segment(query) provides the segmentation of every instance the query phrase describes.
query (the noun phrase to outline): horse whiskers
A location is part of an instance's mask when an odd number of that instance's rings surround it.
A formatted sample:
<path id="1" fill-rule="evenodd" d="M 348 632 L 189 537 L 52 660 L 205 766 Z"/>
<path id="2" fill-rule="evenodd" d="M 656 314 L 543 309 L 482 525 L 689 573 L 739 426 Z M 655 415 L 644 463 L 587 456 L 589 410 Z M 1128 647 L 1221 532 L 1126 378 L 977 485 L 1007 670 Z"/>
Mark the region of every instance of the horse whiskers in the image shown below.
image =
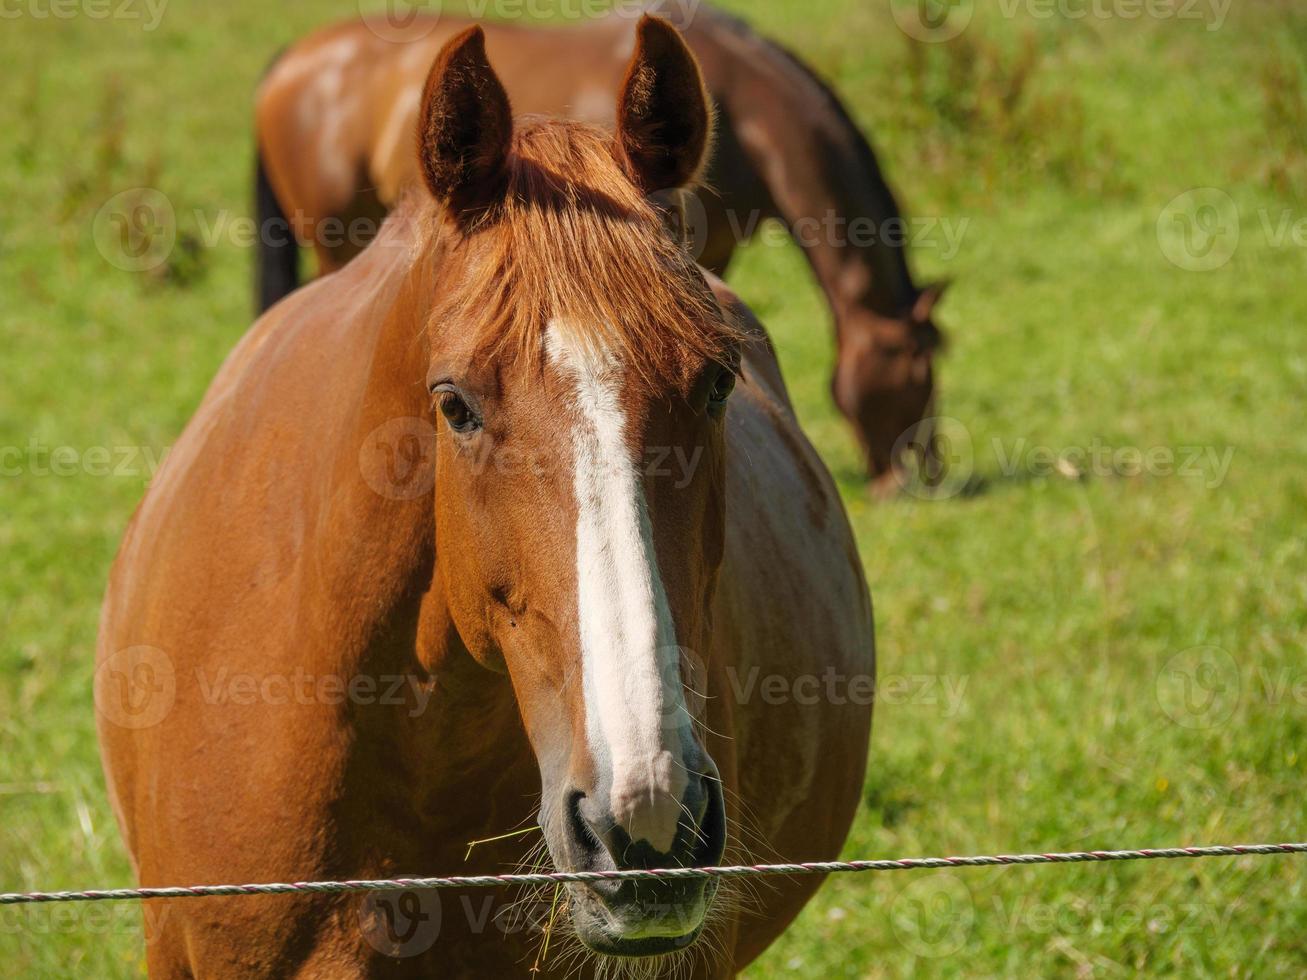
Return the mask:
<path id="1" fill-rule="evenodd" d="M 549 909 L 552 914 L 557 903 L 557 893 L 555 889 L 553 899 L 548 898 L 551 889 L 559 886 L 541 885 L 519 886 L 513 898 L 505 906 L 497 918 L 503 923 L 516 929 L 531 926 L 541 930 L 542 936 L 547 937 L 547 930 L 545 910 Z M 546 842 L 543 838 L 530 847 L 520 860 L 512 866 L 512 873 L 548 872 L 553 869 Z"/>
<path id="2" fill-rule="evenodd" d="M 725 958 L 727 951 L 726 918 L 715 902 L 705 922 L 702 934 L 693 946 L 676 952 L 643 959 L 618 958 L 593 954 L 589 959 L 596 980 L 686 980 L 699 974 L 699 966 L 703 973 L 712 973 L 714 962 Z"/>
<path id="3" fill-rule="evenodd" d="M 552 976 L 592 978 L 596 980 L 678 980 L 714 974 L 716 965 L 729 959 L 729 945 L 732 941 L 731 924 L 742 916 L 760 911 L 760 904 L 745 882 L 725 878 L 720 884 L 707 912 L 701 935 L 692 947 L 672 953 L 640 959 L 608 956 L 591 950 L 578 937 L 569 914 L 569 902 L 566 898 L 550 907 L 551 917 L 545 924 L 532 970 Z M 532 895 L 540 896 L 540 889 L 529 889 Z M 543 901 L 536 907 L 543 909 Z"/>
<path id="4" fill-rule="evenodd" d="M 550 866 L 547 841 L 543 838 L 533 844 L 514 867 L 514 872 L 527 873 L 548 870 Z"/>
<path id="5" fill-rule="evenodd" d="M 692 832 L 699 844 L 706 845 L 707 841 L 700 828 L 694 826 L 696 822 L 692 813 L 683 801 L 677 801 L 680 808 L 689 820 L 689 825 L 693 828 Z"/>
<path id="6" fill-rule="evenodd" d="M 700 938 L 688 949 L 650 958 L 609 957 L 593 951 L 578 938 L 571 916 L 570 892 L 561 885 L 524 886 L 497 918 L 509 929 L 533 932 L 533 960 L 524 960 L 533 974 L 552 977 L 583 977 L 587 980 L 675 980 L 715 974 L 714 965 L 729 961 L 734 922 L 758 914 L 765 906 L 759 887 L 776 885 L 757 879 L 721 879 L 708 909 Z M 735 791 L 724 785 L 719 778 L 678 764 L 693 778 L 710 778 L 716 781 L 736 812 L 728 816 L 726 864 L 756 863 L 756 852 L 775 853 L 763 842 L 752 811 Z M 514 869 L 526 873 L 551 870 L 553 866 L 544 834 L 524 852 Z M 693 817 L 685 803 L 677 802 L 688 818 Z M 695 827 L 696 839 L 703 840 L 702 830 Z M 526 828 L 506 838 L 510 838 L 536 828 Z"/>
<path id="7" fill-rule="evenodd" d="M 734 741 L 734 736 L 718 732 L 709 727 L 703 719 L 691 712 L 688 706 L 682 706 L 677 710 L 686 716 L 700 741 L 704 742 L 704 735 L 709 734 L 726 741 Z M 711 696 L 697 692 L 687 687 L 688 691 L 696 698 L 701 698 L 705 700 L 710 700 Z"/>
<path id="8" fill-rule="evenodd" d="M 567 949 L 554 961 L 555 968 L 564 971 L 561 975 L 567 977 L 589 975 L 598 980 L 687 980 L 696 975 L 696 967 L 702 963 L 706 968 L 723 953 L 721 940 L 710 941 L 706 932 L 696 944 L 688 949 L 658 956 L 637 959 L 602 955 L 592 952 L 573 936 L 569 936 Z"/>
<path id="9" fill-rule="evenodd" d="M 520 922 L 529 921 L 539 932 L 531 972 L 548 976 L 592 978 L 596 980 L 677 980 L 701 975 L 699 968 L 711 975 L 714 963 L 726 957 L 730 933 L 730 923 L 740 915 L 754 908 L 753 898 L 740 892 L 741 881 L 723 880 L 707 912 L 702 934 L 692 947 L 673 953 L 641 959 L 605 956 L 586 947 L 577 936 L 570 914 L 570 899 L 564 886 L 554 886 L 552 898 L 545 899 L 550 886 L 530 886 L 511 904 L 504 920 L 520 929 Z M 522 909 L 522 919 L 515 918 L 512 910 Z"/>
<path id="10" fill-rule="evenodd" d="M 757 818 L 752 809 L 739 793 L 726 785 L 719 777 L 689 769 L 673 759 L 674 764 L 681 767 L 693 778 L 708 778 L 717 783 L 727 803 L 733 805 L 738 812 L 738 816 L 728 817 L 728 841 L 740 842 L 733 850 L 740 855 L 739 863 L 766 863 L 759 858 L 782 863 L 784 859 L 767 844 L 758 826 Z"/>
<path id="11" fill-rule="evenodd" d="M 767 842 L 766 836 L 761 829 L 760 822 L 756 813 L 747 801 L 737 791 L 719 780 L 719 785 L 729 809 L 737 811 L 729 819 L 729 830 L 728 839 L 736 842 L 738 851 L 754 863 L 773 860 L 781 862 L 782 858 Z"/>

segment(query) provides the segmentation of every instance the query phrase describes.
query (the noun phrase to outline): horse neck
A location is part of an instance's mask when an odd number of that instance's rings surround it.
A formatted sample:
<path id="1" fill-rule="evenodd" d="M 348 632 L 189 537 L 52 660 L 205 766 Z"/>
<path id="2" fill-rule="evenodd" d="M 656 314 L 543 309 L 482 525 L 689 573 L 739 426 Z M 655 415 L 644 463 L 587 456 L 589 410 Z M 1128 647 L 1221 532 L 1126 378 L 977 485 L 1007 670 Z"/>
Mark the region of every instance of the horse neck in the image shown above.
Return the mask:
<path id="1" fill-rule="evenodd" d="M 806 228 L 800 244 L 836 315 L 862 305 L 886 317 L 900 316 L 916 297 L 903 246 L 885 242 L 887 223 L 902 217 L 871 148 L 832 91 L 797 58 L 778 45 L 759 36 L 731 17 L 720 14 L 700 18 L 690 38 L 710 77 L 710 85 L 736 126 L 758 135 L 740 141 L 750 165 L 766 183 L 776 212 L 794 234 Z M 872 243 L 855 245 L 848 241 L 849 221 L 872 222 Z M 847 220 L 832 233 L 828 229 L 831 215 Z M 907 228 L 897 228 L 890 235 L 904 237 Z M 713 85 L 713 74 L 720 74 L 723 84 Z"/>
<path id="2" fill-rule="evenodd" d="M 343 281 L 344 273 L 355 266 L 373 265 L 361 278 L 358 287 L 365 297 L 360 304 L 362 317 L 376 320 L 375 324 L 365 328 L 370 337 L 364 409 L 365 416 L 402 410 L 411 415 L 420 415 L 424 407 L 425 391 L 422 384 L 428 366 L 430 338 L 426 335 L 424 310 L 429 309 L 436 289 L 438 254 L 423 229 L 427 217 L 403 204 L 385 222 L 373 245 L 336 276 Z"/>

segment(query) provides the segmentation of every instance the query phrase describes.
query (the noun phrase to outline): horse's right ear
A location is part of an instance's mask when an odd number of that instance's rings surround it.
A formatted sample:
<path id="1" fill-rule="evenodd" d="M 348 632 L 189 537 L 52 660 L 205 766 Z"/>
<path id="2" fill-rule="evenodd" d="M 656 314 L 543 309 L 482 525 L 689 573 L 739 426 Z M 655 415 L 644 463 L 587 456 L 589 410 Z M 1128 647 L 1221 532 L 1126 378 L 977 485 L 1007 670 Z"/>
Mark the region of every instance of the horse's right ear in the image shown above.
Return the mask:
<path id="1" fill-rule="evenodd" d="M 426 185 L 437 200 L 446 205 L 456 217 L 479 211 L 497 202 L 504 194 L 508 156 L 512 137 L 512 111 L 505 89 L 487 59 L 484 32 L 478 25 L 462 32 L 447 43 L 438 56 L 428 76 L 422 98 L 417 136 L 419 163 Z"/>

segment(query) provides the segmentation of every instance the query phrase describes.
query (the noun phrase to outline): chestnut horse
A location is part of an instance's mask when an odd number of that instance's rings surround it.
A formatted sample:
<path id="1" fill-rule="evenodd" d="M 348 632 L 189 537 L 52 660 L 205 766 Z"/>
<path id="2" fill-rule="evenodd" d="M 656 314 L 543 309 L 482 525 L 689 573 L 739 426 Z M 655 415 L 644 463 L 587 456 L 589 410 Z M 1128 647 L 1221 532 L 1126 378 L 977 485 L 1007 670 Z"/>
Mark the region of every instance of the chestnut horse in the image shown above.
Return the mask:
<path id="1" fill-rule="evenodd" d="M 493 873 L 533 863 L 532 824 L 553 867 L 595 870 L 710 865 L 725 858 L 830 860 L 839 853 L 858 804 L 867 758 L 874 651 L 871 603 L 848 521 L 829 475 L 799 430 L 764 329 L 676 243 L 648 192 L 697 180 L 712 133 L 709 101 L 693 56 L 670 24 L 646 18 L 620 88 L 616 127 L 513 116 L 478 27 L 457 34 L 437 57 L 422 95 L 416 157 L 421 176 L 362 256 L 272 308 L 232 352 L 132 520 L 110 578 L 99 638 L 96 695 L 103 757 L 117 818 L 143 885 Z M 648 974 L 730 978 L 768 947 L 817 889 L 816 879 L 791 879 L 742 897 L 696 880 L 570 886 L 547 894 L 519 929 L 504 891 L 239 897 L 159 902 L 148 907 L 148 966 L 153 977 L 497 977 L 604 973 L 631 960 Z"/>
<path id="2" fill-rule="evenodd" d="M 700 263 L 722 275 L 734 251 L 768 216 L 783 219 L 804 251 L 834 313 L 839 356 L 831 385 L 836 405 L 854 426 L 871 478 L 890 490 L 903 435 L 932 410 L 933 359 L 943 337 L 931 318 L 943 286 L 916 287 L 908 269 L 899 210 L 870 147 L 834 93 L 799 59 L 726 14 L 703 7 L 685 26 L 685 38 L 701 63 L 723 125 L 696 213 L 690 214 Z M 291 47 L 271 68 L 259 91 L 256 118 L 261 158 L 259 176 L 261 310 L 279 299 L 297 284 L 297 250 L 283 226 L 287 214 L 299 240 L 314 247 L 320 272 L 338 268 L 360 251 L 383 213 L 418 173 L 408 149 L 425 70 L 441 44 L 470 23 L 451 16 L 417 18 L 401 30 L 375 16 L 322 29 Z M 570 28 L 485 23 L 490 49 L 516 104 L 525 111 L 567 116 L 612 126 L 615 89 L 634 41 L 631 20 L 615 15 Z"/>

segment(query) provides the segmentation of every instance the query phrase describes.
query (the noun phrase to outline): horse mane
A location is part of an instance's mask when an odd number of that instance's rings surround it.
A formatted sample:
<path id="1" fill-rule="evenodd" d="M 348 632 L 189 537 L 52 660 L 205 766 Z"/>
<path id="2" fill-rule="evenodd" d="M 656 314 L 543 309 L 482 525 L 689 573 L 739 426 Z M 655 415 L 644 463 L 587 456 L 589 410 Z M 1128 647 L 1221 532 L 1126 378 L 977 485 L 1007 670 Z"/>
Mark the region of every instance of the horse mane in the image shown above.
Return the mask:
<path id="1" fill-rule="evenodd" d="M 733 14 L 712 6 L 712 17 L 722 29 L 739 39 L 760 47 L 807 83 L 836 129 L 844 136 L 852 153 L 851 162 L 858 172 L 865 175 L 867 187 L 876 200 L 879 213 L 876 220 L 902 219 L 900 208 L 890 188 L 870 143 L 835 90 L 820 74 L 789 47 L 759 33 L 748 22 Z M 912 301 L 918 293 L 907 264 L 906 249 L 892 246 L 891 253 L 895 256 L 894 271 Z"/>
<path id="2" fill-rule="evenodd" d="M 840 128 L 849 132 L 854 154 L 858 162 L 876 177 L 875 182 L 884 193 L 893 217 L 899 216 L 897 205 L 884 182 L 878 162 L 870 145 L 845 105 L 833 88 L 821 75 L 790 48 L 782 43 L 758 33 L 748 22 L 733 14 L 714 7 L 713 12 L 722 23 L 723 27 L 738 38 L 755 43 L 777 55 L 789 67 L 798 71 L 817 93 L 824 108 L 833 115 Z"/>
<path id="3" fill-rule="evenodd" d="M 686 349 L 711 359 L 724 359 L 744 333 L 722 310 L 693 259 L 673 239 L 658 208 L 641 194 L 617 161 L 615 137 L 604 129 L 583 123 L 528 118 L 518 119 L 506 167 L 506 194 L 501 202 L 477 217 L 465 231 L 454 234 L 451 249 L 468 253 L 461 282 L 450 284 L 433 308 L 427 328 L 434 336 L 440 324 L 453 323 L 475 330 L 474 344 L 489 357 L 535 359 L 542 353 L 544 329 L 558 322 L 584 345 L 616 356 L 650 382 L 673 375 Z M 447 216 L 436 216 L 437 223 L 449 227 Z"/>

